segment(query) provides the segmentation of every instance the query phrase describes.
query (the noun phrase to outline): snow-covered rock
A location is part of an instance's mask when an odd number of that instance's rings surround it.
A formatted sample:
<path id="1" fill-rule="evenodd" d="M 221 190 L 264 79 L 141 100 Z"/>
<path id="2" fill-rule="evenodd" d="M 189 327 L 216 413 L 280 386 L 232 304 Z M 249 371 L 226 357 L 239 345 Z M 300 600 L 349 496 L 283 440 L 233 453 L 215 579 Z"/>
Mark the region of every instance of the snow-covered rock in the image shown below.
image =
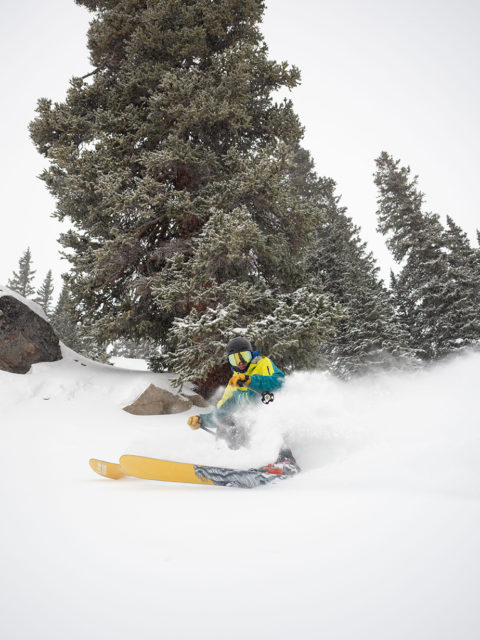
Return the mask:
<path id="1" fill-rule="evenodd" d="M 10 295 L 14 292 L 1 288 L 0 293 L 0 369 L 7 372 L 23 374 L 28 372 L 32 364 L 40 362 L 53 362 L 61 359 L 62 355 L 58 338 L 43 314 L 40 307 L 34 308 L 18 295 Z"/>

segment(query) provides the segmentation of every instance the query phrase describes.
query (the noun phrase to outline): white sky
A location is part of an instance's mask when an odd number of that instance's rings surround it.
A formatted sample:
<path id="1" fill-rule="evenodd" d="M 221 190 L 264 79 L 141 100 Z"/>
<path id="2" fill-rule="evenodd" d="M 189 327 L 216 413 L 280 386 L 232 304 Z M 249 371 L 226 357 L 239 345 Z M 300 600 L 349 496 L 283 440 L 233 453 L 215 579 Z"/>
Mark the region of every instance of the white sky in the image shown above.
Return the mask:
<path id="1" fill-rule="evenodd" d="M 474 238 L 480 219 L 476 190 L 480 167 L 479 80 L 480 40 L 478 36 L 480 3 L 473 0 L 362 0 L 269 0 L 263 30 L 272 58 L 297 65 L 302 73 L 302 85 L 290 94 L 306 131 L 304 146 L 312 153 L 318 173 L 335 179 L 344 204 L 379 262 L 385 277 L 392 262 L 381 237 L 376 232 L 376 192 L 373 184 L 374 160 L 383 149 L 412 167 L 427 198 L 427 208 L 444 216 L 449 214 Z M 3 96 L 0 121 L 2 210 L 1 217 L 0 284 L 5 284 L 27 246 L 31 247 L 39 285 L 50 267 L 55 273 L 58 293 L 61 272 L 69 265 L 59 258 L 57 238 L 62 226 L 50 216 L 56 205 L 37 176 L 45 163 L 30 141 L 27 129 L 39 96 L 63 101 L 70 77 L 89 72 L 86 34 L 91 14 L 71 0 L 24 0 L 4 6 L 0 28 L 0 53 L 3 64 Z"/>

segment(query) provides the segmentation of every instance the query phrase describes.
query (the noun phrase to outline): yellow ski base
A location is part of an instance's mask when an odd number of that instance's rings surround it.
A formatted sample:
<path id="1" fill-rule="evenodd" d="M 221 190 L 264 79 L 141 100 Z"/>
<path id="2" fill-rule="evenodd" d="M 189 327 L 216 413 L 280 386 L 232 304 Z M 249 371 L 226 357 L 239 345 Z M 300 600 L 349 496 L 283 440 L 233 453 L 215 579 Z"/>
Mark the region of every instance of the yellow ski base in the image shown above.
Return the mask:
<path id="1" fill-rule="evenodd" d="M 127 476 L 128 474 L 121 468 L 120 464 L 113 463 L 91 458 L 93 459 L 88 460 L 91 467 L 96 473 L 105 477 L 117 480 Z"/>
<path id="2" fill-rule="evenodd" d="M 123 455 L 120 459 L 120 466 L 127 475 L 138 477 L 144 479 L 172 482 L 190 483 L 211 485 L 215 484 L 211 479 L 199 477 L 195 471 L 194 465 L 186 463 L 174 462 L 145 457 L 130 455 Z"/>

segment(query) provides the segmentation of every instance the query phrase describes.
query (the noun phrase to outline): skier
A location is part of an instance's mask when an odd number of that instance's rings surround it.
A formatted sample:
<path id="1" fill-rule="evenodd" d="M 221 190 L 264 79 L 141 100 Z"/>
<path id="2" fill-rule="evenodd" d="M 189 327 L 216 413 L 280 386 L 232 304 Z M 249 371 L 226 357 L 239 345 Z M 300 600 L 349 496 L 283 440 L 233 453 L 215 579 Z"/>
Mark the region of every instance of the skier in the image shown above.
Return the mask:
<path id="1" fill-rule="evenodd" d="M 262 394 L 268 394 L 280 388 L 284 380 L 284 373 L 267 357 L 261 355 L 259 351 L 255 351 L 249 341 L 243 337 L 236 337 L 227 344 L 227 356 L 232 371 L 232 375 L 222 396 L 215 409 L 211 413 L 192 416 L 188 419 L 189 426 L 195 430 L 201 428 L 216 428 L 217 436 L 225 439 L 230 448 L 236 449 L 245 444 L 247 437 L 244 427 L 238 423 L 238 415 L 253 402 L 258 402 Z M 290 449 L 282 447 L 276 462 L 261 469 L 271 473 L 284 474 L 296 473 L 299 469 Z"/>

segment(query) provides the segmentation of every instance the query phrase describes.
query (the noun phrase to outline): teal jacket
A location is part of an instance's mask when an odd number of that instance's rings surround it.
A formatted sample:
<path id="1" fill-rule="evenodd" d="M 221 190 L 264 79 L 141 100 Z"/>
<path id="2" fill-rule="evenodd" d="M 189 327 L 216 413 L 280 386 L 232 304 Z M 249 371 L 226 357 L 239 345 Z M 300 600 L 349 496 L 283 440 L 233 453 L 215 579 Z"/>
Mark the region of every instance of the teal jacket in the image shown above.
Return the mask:
<path id="1" fill-rule="evenodd" d="M 251 389 L 261 392 L 272 392 L 279 389 L 283 384 L 285 375 L 280 369 L 276 367 L 268 357 L 264 357 L 254 352 L 254 356 L 247 369 L 244 373 L 252 378 L 248 387 L 239 387 L 228 384 L 221 399 L 214 410 L 207 414 L 201 414 L 202 421 L 203 425 L 209 428 L 216 427 L 222 423 L 222 419 L 260 400 L 260 396 Z"/>

